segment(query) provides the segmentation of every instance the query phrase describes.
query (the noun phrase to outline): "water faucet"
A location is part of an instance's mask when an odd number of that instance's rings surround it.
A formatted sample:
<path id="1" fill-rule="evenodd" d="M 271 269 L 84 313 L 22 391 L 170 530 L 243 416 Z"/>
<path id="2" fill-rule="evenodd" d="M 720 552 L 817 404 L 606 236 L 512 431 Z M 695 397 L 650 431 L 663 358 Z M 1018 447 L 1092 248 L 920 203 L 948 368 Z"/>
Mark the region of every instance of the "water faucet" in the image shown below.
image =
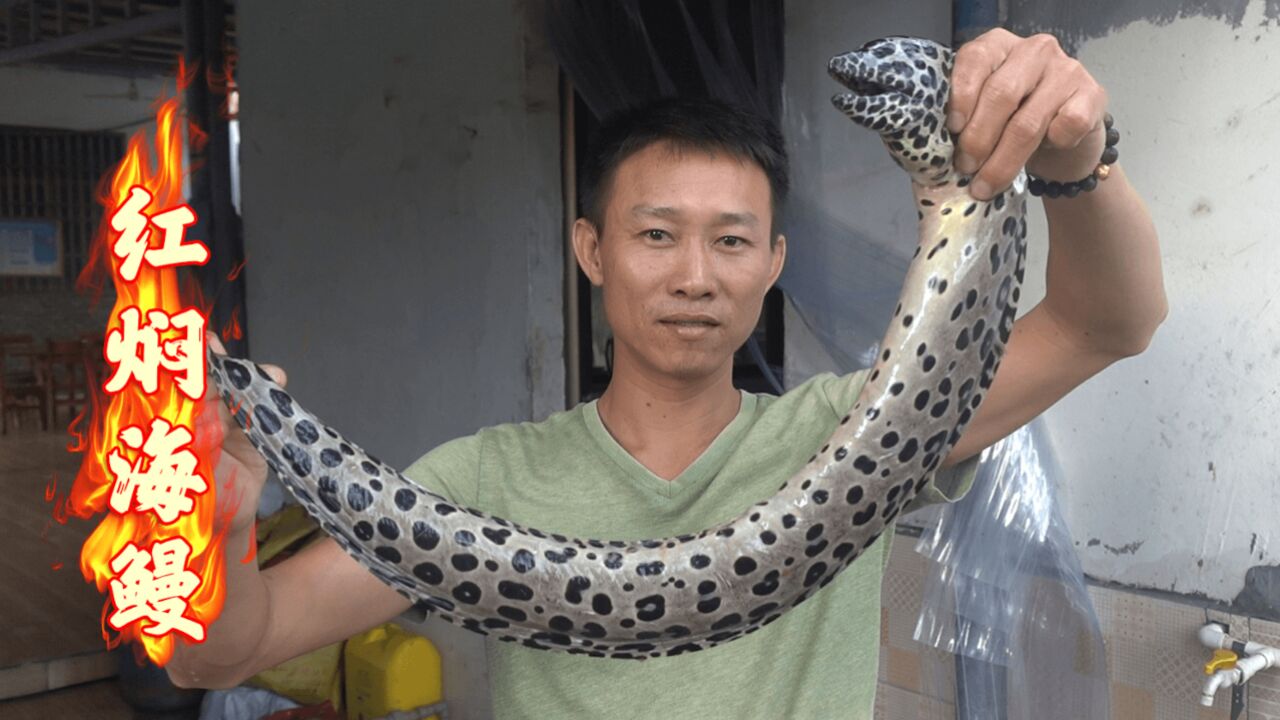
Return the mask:
<path id="1" fill-rule="evenodd" d="M 1212 707 L 1217 690 L 1224 686 L 1241 686 L 1260 670 L 1280 665 L 1280 650 L 1254 642 L 1243 642 L 1229 636 L 1221 623 L 1209 622 L 1200 628 L 1198 636 L 1203 645 L 1214 650 L 1213 658 L 1205 665 L 1205 674 L 1209 676 L 1202 689 L 1201 705 Z"/>

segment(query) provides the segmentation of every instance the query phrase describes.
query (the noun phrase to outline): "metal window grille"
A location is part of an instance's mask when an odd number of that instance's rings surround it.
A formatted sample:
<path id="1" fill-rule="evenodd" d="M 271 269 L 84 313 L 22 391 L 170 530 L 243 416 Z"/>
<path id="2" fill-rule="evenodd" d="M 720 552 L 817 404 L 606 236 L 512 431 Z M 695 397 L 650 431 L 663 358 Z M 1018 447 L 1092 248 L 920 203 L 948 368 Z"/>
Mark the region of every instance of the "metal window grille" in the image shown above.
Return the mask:
<path id="1" fill-rule="evenodd" d="M 91 132 L 0 126 L 0 218 L 15 219 L 39 218 L 61 220 L 62 235 L 63 271 L 61 277 L 0 277 L 0 291 L 31 291 L 73 287 L 76 278 L 87 262 L 89 248 L 103 214 L 103 208 L 95 201 L 97 183 L 124 155 L 124 138 L 120 133 L 99 131 Z"/>

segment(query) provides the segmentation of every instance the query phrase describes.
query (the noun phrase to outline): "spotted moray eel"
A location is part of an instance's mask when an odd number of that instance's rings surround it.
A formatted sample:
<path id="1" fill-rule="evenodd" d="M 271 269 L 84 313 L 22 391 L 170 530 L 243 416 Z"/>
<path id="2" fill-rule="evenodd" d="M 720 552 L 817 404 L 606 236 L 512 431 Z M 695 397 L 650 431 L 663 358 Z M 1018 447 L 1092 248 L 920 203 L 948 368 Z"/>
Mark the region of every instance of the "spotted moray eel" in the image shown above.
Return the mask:
<path id="1" fill-rule="evenodd" d="M 888 37 L 832 59 L 828 71 L 849 90 L 832 101 L 856 123 L 879 133 L 895 161 L 910 175 L 919 213 L 919 242 L 875 364 L 854 405 L 825 443 L 779 489 L 725 524 L 678 537 L 643 540 L 577 539 L 528 527 L 453 503 L 421 487 L 373 457 L 305 410 L 253 363 L 209 354 L 211 379 L 252 442 L 292 493 L 343 549 L 389 587 L 449 622 L 525 646 L 601 657 L 644 659 L 711 648 L 760 629 L 819 591 L 866 550 L 931 478 L 990 388 L 1014 320 L 1025 255 L 1025 177 L 990 202 L 973 201 L 951 163 L 953 145 L 943 122 L 953 52 L 927 40 Z"/>

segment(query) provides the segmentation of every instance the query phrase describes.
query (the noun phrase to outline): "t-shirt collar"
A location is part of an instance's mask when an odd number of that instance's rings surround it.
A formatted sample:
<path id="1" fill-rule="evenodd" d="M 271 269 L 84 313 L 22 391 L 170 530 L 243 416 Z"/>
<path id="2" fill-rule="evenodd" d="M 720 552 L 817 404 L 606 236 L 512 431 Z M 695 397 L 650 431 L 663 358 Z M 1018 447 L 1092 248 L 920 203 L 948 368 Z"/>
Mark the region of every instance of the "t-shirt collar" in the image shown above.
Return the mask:
<path id="1" fill-rule="evenodd" d="M 703 488 L 721 469 L 749 427 L 755 412 L 757 399 L 755 394 L 741 390 L 740 407 L 735 417 L 717 436 L 712 442 L 679 476 L 669 481 L 656 475 L 632 456 L 629 452 L 618 443 L 605 426 L 599 414 L 596 399 L 584 404 L 583 417 L 589 434 L 601 450 L 624 471 L 627 477 L 639 486 L 665 497 L 674 497 L 692 488 Z"/>

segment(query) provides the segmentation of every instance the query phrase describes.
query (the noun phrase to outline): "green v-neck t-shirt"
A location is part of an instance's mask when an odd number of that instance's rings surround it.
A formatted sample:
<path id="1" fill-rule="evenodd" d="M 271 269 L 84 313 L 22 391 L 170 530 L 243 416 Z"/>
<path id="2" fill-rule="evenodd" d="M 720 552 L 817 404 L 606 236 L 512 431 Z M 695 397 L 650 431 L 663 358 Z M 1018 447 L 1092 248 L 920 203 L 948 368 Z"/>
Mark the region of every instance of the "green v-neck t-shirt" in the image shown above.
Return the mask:
<path id="1" fill-rule="evenodd" d="M 670 482 L 653 474 L 618 444 L 602 423 L 594 400 L 540 421 L 494 426 L 441 445 L 404 471 L 409 478 L 457 502 L 544 531 L 585 538 L 635 540 L 693 533 L 734 518 L 754 503 L 770 497 L 832 433 L 853 404 L 866 376 L 865 370 L 841 377 L 824 372 L 779 397 L 743 392 L 738 414 L 687 469 Z M 594 658 L 529 648 L 489 639 L 486 646 L 494 714 L 498 720 L 781 718 L 870 720 L 876 689 L 880 632 L 880 588 L 891 532 L 887 532 L 825 588 L 762 630 L 720 646 L 689 654 L 638 661 Z M 914 505 L 957 500 L 970 486 L 978 460 L 974 458 L 940 472 L 914 501 Z"/>

